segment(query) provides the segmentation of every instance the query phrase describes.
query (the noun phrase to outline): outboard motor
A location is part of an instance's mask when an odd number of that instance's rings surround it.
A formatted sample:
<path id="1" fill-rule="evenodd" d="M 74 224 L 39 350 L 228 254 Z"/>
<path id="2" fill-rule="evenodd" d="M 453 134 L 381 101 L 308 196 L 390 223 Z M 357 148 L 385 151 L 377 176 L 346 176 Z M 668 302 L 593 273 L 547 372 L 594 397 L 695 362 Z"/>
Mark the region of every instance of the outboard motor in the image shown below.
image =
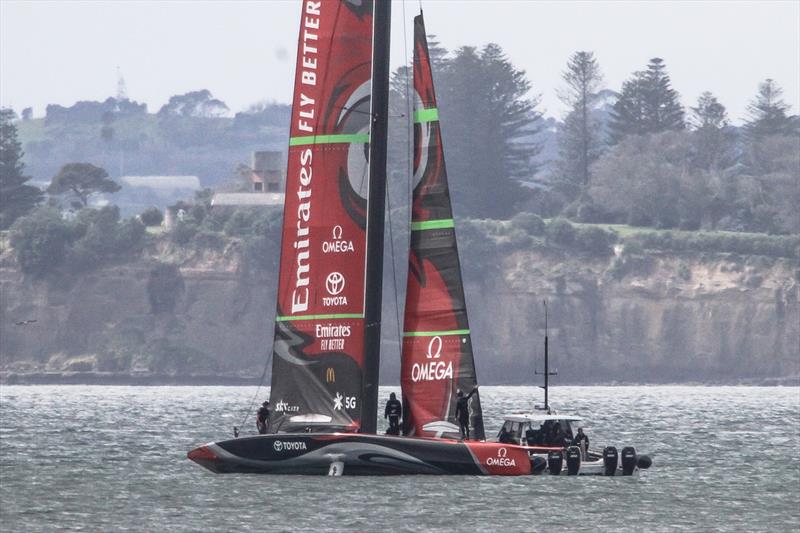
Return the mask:
<path id="1" fill-rule="evenodd" d="M 548 456 L 547 463 L 550 474 L 555 475 L 560 475 L 563 465 L 563 452 L 559 450 L 557 451 L 549 451 Z"/>
<path id="2" fill-rule="evenodd" d="M 645 455 L 643 455 L 638 457 L 638 461 L 637 464 L 640 469 L 648 469 L 652 464 L 652 460 L 649 456 Z"/>
<path id="3" fill-rule="evenodd" d="M 603 451 L 604 475 L 609 476 L 614 476 L 616 472 L 619 460 L 618 455 L 617 449 L 613 446 L 607 446 Z"/>
<path id="4" fill-rule="evenodd" d="M 579 447 L 575 446 L 571 446 L 567 448 L 566 455 L 567 471 L 568 475 L 578 475 L 580 469 L 581 461 L 581 451 Z"/>
<path id="5" fill-rule="evenodd" d="M 543 473 L 547 466 L 547 460 L 540 456 L 532 456 L 531 461 L 532 473 L 537 475 Z"/>
<path id="6" fill-rule="evenodd" d="M 628 476 L 632 475 L 637 466 L 638 461 L 636 452 L 633 447 L 626 447 L 622 449 L 621 456 L 622 467 L 624 476 Z"/>

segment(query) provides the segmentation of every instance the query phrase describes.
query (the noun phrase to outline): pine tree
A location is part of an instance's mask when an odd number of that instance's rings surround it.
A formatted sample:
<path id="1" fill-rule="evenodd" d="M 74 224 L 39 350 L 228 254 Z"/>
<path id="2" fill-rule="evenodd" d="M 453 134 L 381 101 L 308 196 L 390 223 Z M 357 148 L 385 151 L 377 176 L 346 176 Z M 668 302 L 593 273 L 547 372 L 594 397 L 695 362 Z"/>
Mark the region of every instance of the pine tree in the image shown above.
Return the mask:
<path id="1" fill-rule="evenodd" d="M 783 90 L 771 79 L 767 79 L 759 85 L 759 89 L 755 99 L 748 106 L 749 119 L 744 126 L 750 140 L 755 140 L 772 135 L 791 133 L 791 120 L 787 115 L 790 106 L 783 101 L 781 97 Z"/>
<path id="2" fill-rule="evenodd" d="M 532 139 L 540 129 L 541 113 L 537 110 L 538 100 L 526 97 L 531 87 L 524 72 L 515 68 L 497 44 L 489 44 L 479 51 L 472 47 L 462 47 L 447 63 L 437 88 L 448 169 L 454 202 L 461 205 L 469 216 L 504 218 L 514 213 L 514 207 L 526 193 L 517 178 L 533 176 L 535 169 L 531 161 L 540 149 Z"/>
<path id="3" fill-rule="evenodd" d="M 14 123 L 15 113 L 9 109 L 0 109 L 0 229 L 7 229 L 18 218 L 26 214 L 42 200 L 43 194 L 39 188 L 25 184 L 31 177 L 24 174 L 23 152 L 17 137 L 17 128 Z"/>
<path id="4" fill-rule="evenodd" d="M 623 84 L 622 90 L 611 114 L 610 131 L 612 143 L 618 142 L 627 135 L 640 135 L 681 130 L 685 128 L 684 119 L 684 112 L 679 100 L 679 94 L 671 86 L 671 81 L 666 71 L 666 66 L 662 58 L 652 58 L 647 66 L 647 70 L 637 72 Z"/>
<path id="5" fill-rule="evenodd" d="M 579 51 L 572 55 L 567 65 L 567 70 L 561 75 L 567 87 L 559 96 L 562 101 L 570 107 L 560 130 L 559 141 L 559 161 L 558 166 L 559 186 L 568 198 L 573 198 L 588 186 L 590 179 L 590 166 L 600 155 L 602 151 L 599 125 L 592 116 L 592 108 L 602 81 L 602 74 L 597 61 L 592 52 Z"/>
<path id="6" fill-rule="evenodd" d="M 712 93 L 706 91 L 701 94 L 695 107 L 691 107 L 692 115 L 689 120 L 690 125 L 694 128 L 693 135 L 696 152 L 693 163 L 696 168 L 711 172 L 726 168 L 734 163 L 733 148 L 735 141 L 735 136 L 729 128 L 729 121 L 725 107 L 717 99 Z"/>
<path id="7" fill-rule="evenodd" d="M 52 180 L 47 191 L 52 194 L 71 194 L 76 198 L 71 204 L 73 208 L 80 209 L 88 206 L 89 196 L 95 193 L 113 193 L 120 190 L 121 186 L 108 177 L 108 173 L 104 169 L 88 163 L 70 163 L 63 166 L 58 173 Z"/>

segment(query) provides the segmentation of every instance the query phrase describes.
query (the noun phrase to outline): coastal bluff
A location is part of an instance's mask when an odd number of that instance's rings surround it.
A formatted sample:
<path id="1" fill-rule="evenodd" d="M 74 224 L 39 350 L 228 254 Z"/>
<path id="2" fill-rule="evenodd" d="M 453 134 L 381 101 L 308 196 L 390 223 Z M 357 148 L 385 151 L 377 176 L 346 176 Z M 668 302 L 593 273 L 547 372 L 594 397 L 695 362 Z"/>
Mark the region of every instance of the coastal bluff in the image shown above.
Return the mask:
<path id="1" fill-rule="evenodd" d="M 800 372 L 800 284 L 796 259 L 707 253 L 653 253 L 637 259 L 636 269 L 620 266 L 619 252 L 607 258 L 587 257 L 565 251 L 532 247 L 503 254 L 501 260 L 465 269 L 465 287 L 478 374 L 482 383 L 533 383 L 535 367 L 542 371 L 544 316 L 542 301 L 548 300 L 551 367 L 558 368 L 560 383 L 675 383 L 680 382 L 774 384 L 797 383 Z M 38 279 L 22 274 L 7 256 L 0 265 L 0 378 L 6 382 L 219 382 L 258 382 L 272 347 L 276 273 L 247 268 L 234 242 L 221 250 L 174 254 L 153 248 L 132 262 L 105 265 L 83 273 L 51 275 Z M 399 382 L 399 355 L 395 299 L 388 264 L 384 298 L 382 383 Z"/>

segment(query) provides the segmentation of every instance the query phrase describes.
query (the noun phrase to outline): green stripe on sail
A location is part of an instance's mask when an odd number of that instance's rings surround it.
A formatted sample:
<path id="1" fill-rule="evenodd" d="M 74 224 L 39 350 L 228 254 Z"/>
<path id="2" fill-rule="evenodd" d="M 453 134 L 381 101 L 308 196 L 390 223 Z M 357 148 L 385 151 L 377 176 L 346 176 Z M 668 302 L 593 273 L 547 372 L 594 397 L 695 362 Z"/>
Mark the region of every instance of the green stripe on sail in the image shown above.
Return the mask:
<path id="1" fill-rule="evenodd" d="M 464 329 L 462 330 L 436 331 L 424 331 L 404 332 L 403 335 L 405 337 L 424 337 L 462 335 L 470 335 L 470 329 Z"/>
<path id="2" fill-rule="evenodd" d="M 413 231 L 449 228 L 454 228 L 454 219 L 439 219 L 435 220 L 431 220 L 418 222 L 412 222 L 411 227 L 412 232 Z"/>
<path id="3" fill-rule="evenodd" d="M 314 144 L 355 143 L 369 143 L 369 134 L 333 134 L 331 135 L 316 135 L 296 137 L 291 137 L 289 141 L 289 146 L 294 146 Z"/>
<path id="4" fill-rule="evenodd" d="M 353 314 L 330 314 L 310 315 L 288 316 L 277 316 L 275 321 L 285 321 L 308 320 L 333 319 L 359 319 L 364 317 L 364 314 L 355 313 Z"/>
<path id="5" fill-rule="evenodd" d="M 437 121 L 439 121 L 438 108 L 430 108 L 428 109 L 419 109 L 414 111 L 414 123 L 423 123 Z"/>

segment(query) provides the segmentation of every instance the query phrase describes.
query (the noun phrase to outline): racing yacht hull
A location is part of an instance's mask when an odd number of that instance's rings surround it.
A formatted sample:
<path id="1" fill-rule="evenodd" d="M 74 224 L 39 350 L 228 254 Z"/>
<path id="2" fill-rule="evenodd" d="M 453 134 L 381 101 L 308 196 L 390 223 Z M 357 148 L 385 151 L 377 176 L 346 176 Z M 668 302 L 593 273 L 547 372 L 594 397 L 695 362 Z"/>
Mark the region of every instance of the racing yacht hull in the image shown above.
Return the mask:
<path id="1" fill-rule="evenodd" d="M 253 436 L 209 443 L 188 452 L 188 458 L 216 473 L 242 473 L 320 475 L 501 475 L 508 476 L 531 474 L 531 462 L 524 446 L 491 442 L 469 441 L 347 433 L 291 433 Z"/>

